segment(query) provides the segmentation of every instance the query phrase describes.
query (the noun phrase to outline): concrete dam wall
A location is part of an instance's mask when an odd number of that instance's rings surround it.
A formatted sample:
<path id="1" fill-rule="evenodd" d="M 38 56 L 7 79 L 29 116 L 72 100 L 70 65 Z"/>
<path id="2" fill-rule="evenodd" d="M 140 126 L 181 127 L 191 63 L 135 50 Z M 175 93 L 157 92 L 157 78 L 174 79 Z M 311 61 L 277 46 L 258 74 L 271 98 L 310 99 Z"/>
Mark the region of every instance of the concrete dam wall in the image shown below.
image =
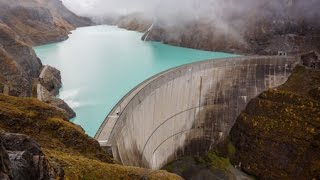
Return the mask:
<path id="1" fill-rule="evenodd" d="M 210 60 L 181 66 L 159 74 L 143 82 L 123 98 L 104 121 L 95 137 L 103 145 L 108 145 L 112 147 L 112 152 L 115 159 L 125 165 L 145 167 L 153 169 L 158 169 L 180 156 L 193 154 L 206 151 L 225 139 L 239 114 L 243 111 L 250 100 L 269 88 L 275 87 L 284 83 L 291 73 L 298 59 L 294 57 L 287 57 L 275 56 L 273 57 L 243 57 L 215 60 Z"/>

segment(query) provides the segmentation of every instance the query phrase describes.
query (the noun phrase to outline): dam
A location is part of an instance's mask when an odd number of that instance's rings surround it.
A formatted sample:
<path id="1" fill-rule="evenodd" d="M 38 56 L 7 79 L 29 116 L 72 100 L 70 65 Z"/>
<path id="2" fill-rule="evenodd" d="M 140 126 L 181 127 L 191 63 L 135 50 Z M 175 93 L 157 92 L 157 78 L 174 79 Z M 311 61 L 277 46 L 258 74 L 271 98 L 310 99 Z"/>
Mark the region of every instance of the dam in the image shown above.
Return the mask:
<path id="1" fill-rule="evenodd" d="M 111 147 L 114 158 L 121 163 L 126 165 L 158 169 L 181 156 L 192 155 L 209 150 L 227 137 L 230 130 L 239 114 L 243 111 L 250 100 L 269 88 L 277 87 L 286 81 L 299 60 L 297 57 L 285 56 L 248 56 L 196 62 L 167 70 L 146 80 L 132 90 L 122 98 L 105 119 L 95 136 L 102 146 Z"/>

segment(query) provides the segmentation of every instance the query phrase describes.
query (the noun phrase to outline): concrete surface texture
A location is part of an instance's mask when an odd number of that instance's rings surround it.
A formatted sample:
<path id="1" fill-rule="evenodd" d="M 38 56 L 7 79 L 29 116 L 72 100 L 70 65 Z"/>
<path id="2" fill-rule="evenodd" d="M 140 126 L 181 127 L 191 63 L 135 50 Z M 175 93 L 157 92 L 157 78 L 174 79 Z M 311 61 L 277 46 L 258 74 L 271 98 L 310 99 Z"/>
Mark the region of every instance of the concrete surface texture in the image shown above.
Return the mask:
<path id="1" fill-rule="evenodd" d="M 249 101 L 265 90 L 283 84 L 288 78 L 299 59 L 295 57 L 280 56 L 264 57 L 241 57 L 199 62 L 178 67 L 159 74 L 147 80 L 138 86 L 122 99 L 109 115 L 98 131 L 95 138 L 100 141 L 102 145 L 110 145 L 115 159 L 125 165 L 144 167 L 154 169 L 158 169 L 180 156 L 187 155 L 192 155 L 208 150 L 226 138 L 237 117 L 244 109 Z"/>

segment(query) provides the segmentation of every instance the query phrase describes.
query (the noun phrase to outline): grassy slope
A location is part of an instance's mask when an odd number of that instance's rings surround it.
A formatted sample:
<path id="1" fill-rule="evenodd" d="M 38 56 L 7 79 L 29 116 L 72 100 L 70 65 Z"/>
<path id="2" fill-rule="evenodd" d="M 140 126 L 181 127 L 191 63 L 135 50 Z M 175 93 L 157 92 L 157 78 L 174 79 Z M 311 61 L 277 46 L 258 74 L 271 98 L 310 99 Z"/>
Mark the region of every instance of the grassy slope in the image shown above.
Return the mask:
<path id="1" fill-rule="evenodd" d="M 144 177 L 148 179 L 179 179 L 177 175 L 170 174 L 164 171 L 154 171 L 138 168 L 121 166 L 114 164 L 109 164 L 114 162 L 100 147 L 98 142 L 88 136 L 77 126 L 66 120 L 66 116 L 62 112 L 55 108 L 32 98 L 20 98 L 8 96 L 0 94 L 0 129 L 8 132 L 25 134 L 36 140 L 40 144 L 48 158 L 50 163 L 55 164 L 59 163 L 65 171 L 65 179 L 73 179 L 138 179 Z"/>
<path id="2" fill-rule="evenodd" d="M 236 123 L 231 132 L 231 138 L 236 147 L 237 151 L 235 161 L 236 164 L 242 163 L 242 168 L 247 172 L 263 179 L 293 178 L 310 179 L 319 176 L 320 168 L 320 85 L 320 71 L 298 66 L 285 84 L 275 89 L 270 89 L 251 101 L 244 112 L 240 115 Z"/>

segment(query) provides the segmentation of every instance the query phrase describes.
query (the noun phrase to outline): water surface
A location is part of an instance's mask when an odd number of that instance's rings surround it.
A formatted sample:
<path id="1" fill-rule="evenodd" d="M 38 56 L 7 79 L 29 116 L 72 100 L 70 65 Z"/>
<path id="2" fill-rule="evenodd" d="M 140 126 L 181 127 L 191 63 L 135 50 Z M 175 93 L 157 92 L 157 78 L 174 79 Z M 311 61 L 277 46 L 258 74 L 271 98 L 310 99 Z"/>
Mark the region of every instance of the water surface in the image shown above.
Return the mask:
<path id="1" fill-rule="evenodd" d="M 68 103 L 77 113 L 77 117 L 73 119 L 74 123 L 81 125 L 90 136 L 94 136 L 100 125 L 116 103 L 129 91 L 141 82 L 155 74 L 173 67 L 202 60 L 235 56 L 230 54 L 197 50 L 166 45 L 156 42 L 145 42 L 140 40 L 142 35 L 140 32 L 129 31 L 112 26 L 94 26 L 90 27 L 79 28 L 72 32 L 69 39 L 62 42 L 35 47 L 34 49 L 44 64 L 48 64 L 55 67 L 61 71 L 63 86 L 60 92 L 60 97 Z"/>

